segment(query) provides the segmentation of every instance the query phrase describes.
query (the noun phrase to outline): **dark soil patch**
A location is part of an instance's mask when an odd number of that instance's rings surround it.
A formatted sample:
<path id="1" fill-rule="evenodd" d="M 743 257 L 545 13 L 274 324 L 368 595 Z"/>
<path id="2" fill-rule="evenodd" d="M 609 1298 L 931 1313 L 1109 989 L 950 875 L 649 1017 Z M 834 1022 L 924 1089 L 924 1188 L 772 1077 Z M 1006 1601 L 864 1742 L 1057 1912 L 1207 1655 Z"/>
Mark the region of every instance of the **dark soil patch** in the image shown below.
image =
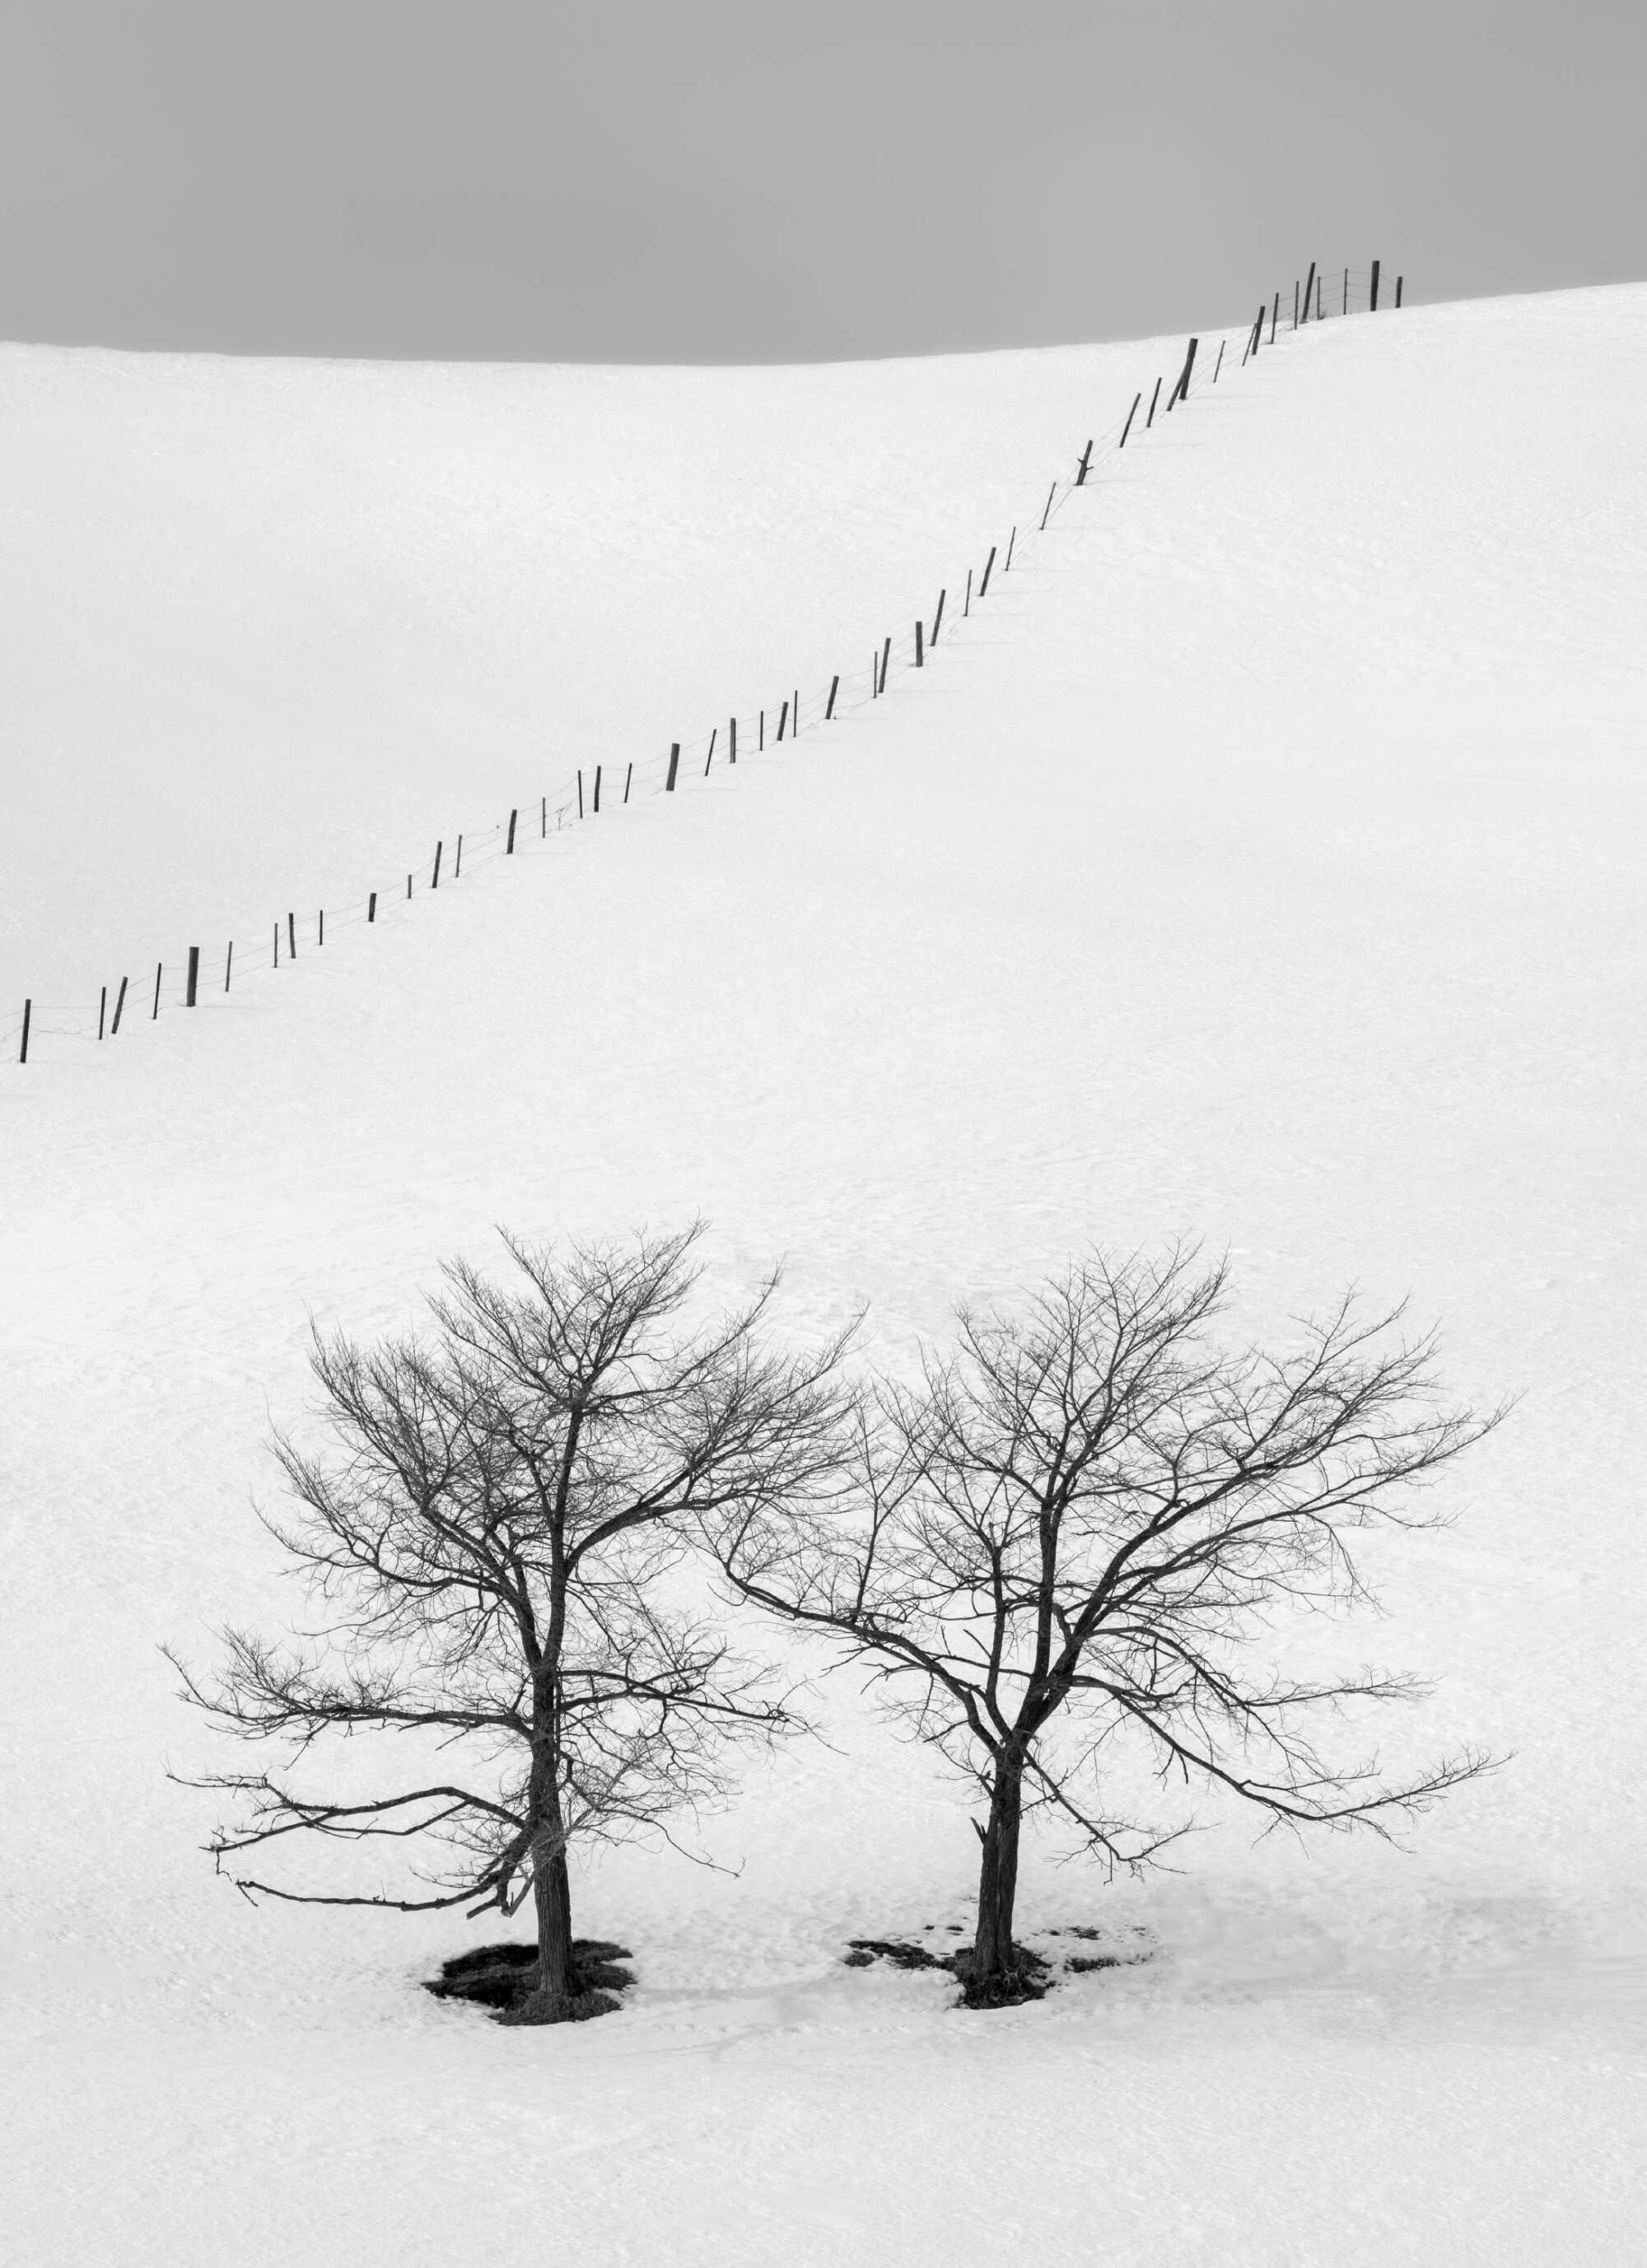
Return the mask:
<path id="1" fill-rule="evenodd" d="M 952 1965 L 949 1958 L 934 1955 L 923 1947 L 908 1941 L 860 1939 L 849 1940 L 851 1948 L 844 1958 L 844 1964 L 855 1967 L 869 1967 L 877 1958 L 888 1960 L 901 1970 L 949 1969 Z"/>
<path id="2" fill-rule="evenodd" d="M 1016 1946 L 1014 1973 L 975 1985 L 970 1981 L 974 1949 L 968 1944 L 945 1955 L 908 1940 L 864 1939 L 850 1940 L 850 1949 L 843 1958 L 845 1965 L 861 1969 L 883 1959 L 905 1970 L 941 1970 L 953 1976 L 963 1987 L 960 2005 L 974 2009 L 1020 2005 L 1045 1997 L 1064 1974 L 1083 1974 L 1133 1965 L 1151 1957 L 1147 1950 L 1064 1955 L 1054 1961 L 1026 1946 Z M 1089 1941 L 1099 1940 L 1106 1933 L 1094 1927 L 1072 1927 L 1066 1931 L 1053 1930 L 1051 1935 L 1068 1935 Z M 960 1934 L 960 1926 L 950 1925 L 946 1929 Z"/>
<path id="3" fill-rule="evenodd" d="M 438 1978 L 425 1981 L 424 1989 L 438 1999 L 462 1999 L 491 2009 L 496 2021 L 512 2024 L 585 2021 L 616 2010 L 621 2004 L 615 1996 L 634 1983 L 633 1972 L 621 1964 L 633 1957 L 624 1947 L 606 1940 L 574 1940 L 572 1947 L 576 1989 L 571 1995 L 549 2007 L 537 2001 L 535 1991 L 538 1950 L 535 1944 L 509 1943 L 477 1948 L 443 1962 Z"/>

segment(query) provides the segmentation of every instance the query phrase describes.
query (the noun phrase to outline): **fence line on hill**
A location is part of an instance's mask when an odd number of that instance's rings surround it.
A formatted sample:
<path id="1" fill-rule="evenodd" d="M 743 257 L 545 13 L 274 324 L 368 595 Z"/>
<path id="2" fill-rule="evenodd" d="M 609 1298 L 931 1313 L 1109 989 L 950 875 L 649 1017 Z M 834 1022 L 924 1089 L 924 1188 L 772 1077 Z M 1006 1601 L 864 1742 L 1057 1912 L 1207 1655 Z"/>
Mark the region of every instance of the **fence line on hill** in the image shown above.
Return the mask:
<path id="1" fill-rule="evenodd" d="M 886 632 L 823 689 L 781 688 L 774 706 L 721 719 L 695 740 L 672 742 L 667 757 L 579 766 L 495 823 L 440 838 L 422 862 L 349 904 L 298 914 L 295 907 L 267 918 L 259 939 L 242 931 L 211 962 L 193 945 L 174 963 L 156 962 L 153 976 L 127 970 L 92 1003 L 51 1004 L 32 998 L 0 1021 L 0 1049 L 23 1065 L 40 1039 L 100 1043 L 176 1007 L 191 1008 L 259 986 L 345 930 L 395 924 L 419 898 L 499 858 L 526 855 L 567 828 L 645 796 L 676 793 L 692 780 L 786 746 L 801 733 L 859 713 L 886 696 L 891 677 L 924 669 L 930 655 L 1021 562 L 1076 491 L 1090 484 L 1096 452 L 1125 450 L 1195 392 L 1205 392 L 1268 350 L 1284 335 L 1332 317 L 1380 310 L 1381 266 L 1374 260 L 1367 271 L 1310 267 L 1291 286 L 1290 305 L 1279 289 L 1260 304 L 1252 325 L 1214 340 L 1190 337 L 1181 366 L 1157 376 L 1148 397 L 1140 387 L 1125 413 L 1087 438 L 1072 471 L 1057 477 L 960 581 L 940 589 L 930 622 L 924 612 L 901 631 Z M 1398 276 L 1383 305 L 1402 306 L 1404 276 Z"/>

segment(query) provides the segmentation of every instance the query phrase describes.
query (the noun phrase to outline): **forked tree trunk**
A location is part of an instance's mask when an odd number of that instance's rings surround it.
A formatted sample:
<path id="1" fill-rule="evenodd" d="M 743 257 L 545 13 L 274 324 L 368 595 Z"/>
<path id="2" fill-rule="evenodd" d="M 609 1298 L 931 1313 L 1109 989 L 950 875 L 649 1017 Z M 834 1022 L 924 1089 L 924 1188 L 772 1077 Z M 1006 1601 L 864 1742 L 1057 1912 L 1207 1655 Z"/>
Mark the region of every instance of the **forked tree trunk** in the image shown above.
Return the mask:
<path id="1" fill-rule="evenodd" d="M 1010 1746 L 997 1755 L 994 1772 L 989 1817 L 983 1837 L 976 1929 L 971 1970 L 967 1979 L 969 1995 L 986 1997 L 999 1989 L 1009 1992 L 1017 1977 L 1018 1967 L 1013 1939 L 1013 1922 L 1019 1849 L 1024 1763 L 1022 1751 Z"/>

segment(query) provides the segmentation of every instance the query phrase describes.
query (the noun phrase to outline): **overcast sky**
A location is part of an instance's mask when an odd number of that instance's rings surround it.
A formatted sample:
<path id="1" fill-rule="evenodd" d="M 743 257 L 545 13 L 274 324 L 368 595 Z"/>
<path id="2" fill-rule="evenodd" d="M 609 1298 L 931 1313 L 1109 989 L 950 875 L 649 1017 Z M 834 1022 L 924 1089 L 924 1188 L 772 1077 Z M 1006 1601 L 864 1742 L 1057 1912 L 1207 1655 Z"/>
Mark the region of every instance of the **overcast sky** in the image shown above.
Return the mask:
<path id="1" fill-rule="evenodd" d="M 1643 0 L 1399 0 L 1377 7 L 1301 0 L 0 0 L 0 336 L 135 346 L 335 355 L 724 361 L 857 357 L 1130 335 L 1232 320 L 1312 259 L 1405 270 L 1411 297 L 1431 298 L 1647 276 L 1647 8 Z"/>

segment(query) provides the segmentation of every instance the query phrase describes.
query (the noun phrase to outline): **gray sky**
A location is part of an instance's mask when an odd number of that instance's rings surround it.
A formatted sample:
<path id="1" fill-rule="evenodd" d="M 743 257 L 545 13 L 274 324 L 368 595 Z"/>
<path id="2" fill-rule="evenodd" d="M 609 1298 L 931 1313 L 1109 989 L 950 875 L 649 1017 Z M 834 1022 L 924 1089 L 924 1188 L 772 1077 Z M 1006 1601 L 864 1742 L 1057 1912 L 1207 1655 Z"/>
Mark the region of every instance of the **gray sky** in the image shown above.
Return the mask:
<path id="1" fill-rule="evenodd" d="M 1414 298 L 1440 298 L 1647 276 L 1647 10 L 1639 0 L 1396 0 L 1378 9 L 1326 0 L 1151 0 L 1129 6 L 1020 0 L 0 0 L 0 336 L 136 346 L 340 355 L 721 361 L 868 356 L 1128 335 L 1231 320 L 1312 258 L 1405 269 Z"/>

